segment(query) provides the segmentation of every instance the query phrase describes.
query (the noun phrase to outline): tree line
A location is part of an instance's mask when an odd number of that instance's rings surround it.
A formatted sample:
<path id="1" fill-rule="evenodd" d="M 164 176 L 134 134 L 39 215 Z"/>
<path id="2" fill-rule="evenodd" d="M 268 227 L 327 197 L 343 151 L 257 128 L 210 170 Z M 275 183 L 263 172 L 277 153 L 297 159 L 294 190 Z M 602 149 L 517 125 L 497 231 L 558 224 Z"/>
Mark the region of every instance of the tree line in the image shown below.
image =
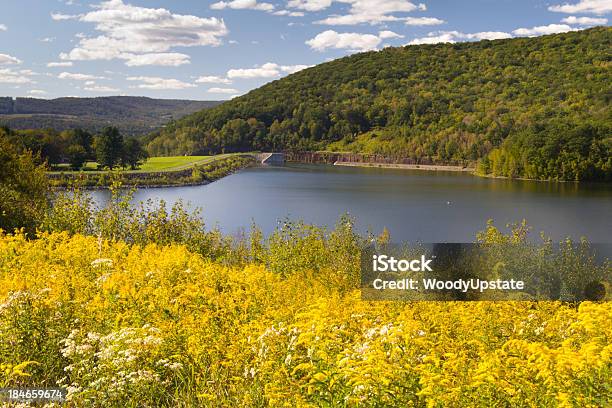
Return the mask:
<path id="1" fill-rule="evenodd" d="M 504 140 L 500 147 L 494 149 L 479 162 L 478 172 L 482 174 L 488 174 L 513 178 L 522 177 L 533 179 L 588 180 L 612 181 L 612 126 L 598 123 L 573 124 L 562 121 L 554 121 L 546 124 L 537 124 L 521 131 L 515 135 Z"/>
<path id="2" fill-rule="evenodd" d="M 118 167 L 124 168 L 137 169 L 148 156 L 140 141 L 136 138 L 124 138 L 116 127 L 106 127 L 100 133 L 95 135 L 83 129 L 71 129 L 60 132 L 50 129 L 13 130 L 6 127 L 0 127 L 0 134 L 20 152 L 30 151 L 40 163 L 45 162 L 52 168 L 59 168 L 59 165 L 67 165 L 74 170 L 82 169 L 87 161 L 97 161 L 99 169 L 108 169 L 112 170 Z"/>

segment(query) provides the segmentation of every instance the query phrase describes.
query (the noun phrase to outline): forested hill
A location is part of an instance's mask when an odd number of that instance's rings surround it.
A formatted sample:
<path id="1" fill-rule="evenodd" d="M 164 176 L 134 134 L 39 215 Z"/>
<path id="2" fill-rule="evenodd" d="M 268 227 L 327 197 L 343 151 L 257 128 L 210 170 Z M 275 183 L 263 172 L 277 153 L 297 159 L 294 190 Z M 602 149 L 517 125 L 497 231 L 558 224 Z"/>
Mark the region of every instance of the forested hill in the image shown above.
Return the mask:
<path id="1" fill-rule="evenodd" d="M 582 31 L 540 37 L 466 43 L 410 46 L 357 54 L 319 65 L 273 82 L 214 108 L 199 112 L 172 123 L 159 132 L 150 135 L 147 140 L 150 153 L 158 155 L 207 153 L 250 150 L 319 149 L 366 152 L 438 162 L 464 161 L 479 162 L 480 171 L 504 176 L 552 179 L 611 179 L 612 169 L 611 141 L 612 28 L 600 27 Z"/>
<path id="2" fill-rule="evenodd" d="M 54 99 L 18 98 L 14 99 L 8 97 L 0 98 L 0 125 L 5 125 L 15 129 L 31 129 L 52 128 L 60 131 L 75 128 L 80 128 L 93 132 L 100 131 L 103 127 L 111 125 L 118 127 L 123 134 L 132 135 L 148 133 L 159 128 L 169 121 L 180 118 L 184 116 L 220 104 L 215 101 L 201 101 L 157 99 L 142 97 L 118 96 L 110 97 L 84 98 L 69 97 Z"/>

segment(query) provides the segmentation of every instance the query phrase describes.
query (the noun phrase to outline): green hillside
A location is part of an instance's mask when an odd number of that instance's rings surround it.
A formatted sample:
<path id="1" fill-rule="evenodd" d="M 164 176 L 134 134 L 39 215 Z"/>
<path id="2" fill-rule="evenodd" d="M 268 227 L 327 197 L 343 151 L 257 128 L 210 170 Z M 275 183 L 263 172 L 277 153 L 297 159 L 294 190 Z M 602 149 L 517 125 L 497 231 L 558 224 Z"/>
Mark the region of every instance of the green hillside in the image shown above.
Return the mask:
<path id="1" fill-rule="evenodd" d="M 94 133 L 109 125 L 117 126 L 124 135 L 137 135 L 151 132 L 160 128 L 167 122 L 201 110 L 215 106 L 221 103 L 216 101 L 202 101 L 158 99 L 143 97 L 119 96 L 110 97 L 84 98 L 69 97 L 53 99 L 17 98 L 4 97 L 0 98 L 0 124 L 15 129 L 41 129 L 50 128 L 60 131 L 69 129 L 80 128 Z"/>
<path id="2" fill-rule="evenodd" d="M 610 108 L 612 97 L 612 28 L 601 27 L 588 30 L 540 37 L 466 43 L 411 46 L 357 54 L 313 67 L 276 81 L 211 109 L 195 113 L 170 124 L 147 138 L 148 150 L 154 155 L 199 154 L 252 150 L 329 150 L 363 152 L 440 163 L 461 161 L 479 164 L 480 172 L 513 177 L 578 180 L 591 179 L 612 179 L 612 112 Z"/>

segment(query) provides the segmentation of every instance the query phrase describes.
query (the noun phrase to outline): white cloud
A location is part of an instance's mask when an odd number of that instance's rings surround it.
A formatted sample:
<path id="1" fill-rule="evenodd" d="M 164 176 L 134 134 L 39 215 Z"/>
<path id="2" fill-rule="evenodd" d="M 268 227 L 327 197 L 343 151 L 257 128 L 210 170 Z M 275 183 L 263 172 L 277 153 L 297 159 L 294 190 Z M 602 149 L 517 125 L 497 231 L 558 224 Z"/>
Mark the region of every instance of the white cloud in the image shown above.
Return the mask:
<path id="1" fill-rule="evenodd" d="M 34 74 L 30 71 L 24 70 L 18 72 L 10 69 L 0 69 L 0 83 L 11 84 L 17 84 L 15 85 L 31 83 L 34 82 L 28 77 Z"/>
<path id="2" fill-rule="evenodd" d="M 91 92 L 108 93 L 120 92 L 119 91 L 119 89 L 106 86 L 90 85 L 85 87 L 84 86 L 84 90 Z"/>
<path id="3" fill-rule="evenodd" d="M 265 11 L 270 11 L 274 10 L 274 5 L 265 2 L 259 3 L 255 0 L 234 0 L 228 2 L 224 1 L 220 1 L 212 4 L 209 8 L 216 10 L 222 10 L 227 8 L 234 9 L 247 9 Z"/>
<path id="4" fill-rule="evenodd" d="M 209 93 L 224 94 L 235 94 L 239 92 L 239 91 L 233 88 L 226 88 L 212 87 L 214 88 L 210 88 L 206 91 Z"/>
<path id="5" fill-rule="evenodd" d="M 47 63 L 47 67 L 51 67 L 49 68 L 56 67 L 69 67 L 73 66 L 73 63 L 69 61 L 64 61 L 66 62 L 53 62 Z"/>
<path id="6" fill-rule="evenodd" d="M 576 30 L 575 29 L 565 24 L 551 24 L 544 26 L 538 26 L 530 28 L 520 28 L 513 31 L 513 34 L 520 36 L 535 36 L 567 32 Z"/>
<path id="7" fill-rule="evenodd" d="M 582 25 L 586 26 L 601 25 L 606 25 L 608 21 L 608 18 L 604 18 L 582 17 L 570 16 L 561 20 L 561 22 L 573 25 Z"/>
<path id="8" fill-rule="evenodd" d="M 6 25 L 4 24 L 0 24 L 0 31 L 7 31 L 8 29 Z"/>
<path id="9" fill-rule="evenodd" d="M 330 7 L 333 0 L 290 0 L 287 5 L 289 7 L 309 11 L 320 11 Z"/>
<path id="10" fill-rule="evenodd" d="M 165 66 L 178 66 L 191 63 L 189 55 L 178 53 L 154 53 L 137 55 L 133 54 L 126 54 L 121 57 L 127 59 L 126 64 L 128 66 L 144 66 L 148 65 Z"/>
<path id="11" fill-rule="evenodd" d="M 54 37 L 46 37 L 39 40 L 40 41 L 46 43 L 50 43 L 54 41 L 55 41 L 56 38 Z"/>
<path id="12" fill-rule="evenodd" d="M 173 47 L 217 46 L 221 44 L 221 37 L 227 35 L 228 31 L 223 20 L 214 17 L 204 18 L 191 15 L 179 15 L 162 8 L 158 9 L 139 7 L 123 3 L 123 0 L 107 0 L 95 6 L 95 10 L 79 16 L 64 16 L 60 18 L 56 15 L 55 19 L 75 18 L 80 21 L 95 24 L 95 29 L 103 34 L 95 37 L 82 37 L 76 47 L 69 52 L 60 54 L 60 58 L 64 60 L 101 60 L 124 59 L 127 65 L 169 65 L 174 66 L 186 63 L 189 57 L 184 54 L 169 52 Z"/>
<path id="13" fill-rule="evenodd" d="M 447 43 L 454 43 L 458 41 L 483 40 L 492 40 L 512 38 L 510 33 L 494 31 L 472 33 L 468 34 L 456 31 L 440 31 L 436 32 L 430 32 L 427 37 L 418 38 L 411 41 L 406 45 L 430 44 Z"/>
<path id="14" fill-rule="evenodd" d="M 75 73 L 63 72 L 58 75 L 59 80 L 60 79 L 65 79 L 83 81 L 88 81 L 98 79 L 105 79 L 105 78 L 87 74 Z"/>
<path id="15" fill-rule="evenodd" d="M 51 18 L 55 21 L 61 21 L 65 20 L 76 19 L 80 17 L 79 15 L 71 15 L 60 13 L 51 13 Z"/>
<path id="16" fill-rule="evenodd" d="M 264 78 L 271 78 L 276 77 L 284 73 L 287 74 L 291 74 L 310 67 L 309 65 L 281 65 L 269 62 L 258 67 L 245 69 L 230 69 L 227 73 L 227 77 L 231 79 L 235 79 L 239 78 L 243 79 Z"/>
<path id="17" fill-rule="evenodd" d="M 485 32 L 479 32 L 471 34 L 465 34 L 465 38 L 469 40 L 495 40 L 512 38 L 512 35 L 510 33 L 495 31 L 487 31 Z"/>
<path id="18" fill-rule="evenodd" d="M 566 32 L 577 30 L 565 24 L 551 24 L 544 26 L 539 26 L 531 28 L 519 28 L 509 33 L 497 31 L 491 31 L 472 33 L 464 33 L 457 31 L 443 31 L 431 32 L 425 37 L 417 38 L 409 42 L 407 45 L 427 44 L 448 43 L 453 43 L 461 41 L 495 40 L 512 38 L 514 33 L 515 36 L 535 36 Z"/>
<path id="19" fill-rule="evenodd" d="M 427 26 L 440 25 L 444 23 L 445 23 L 445 21 L 437 18 L 427 17 L 417 17 L 419 18 L 411 17 L 405 17 L 404 21 L 406 25 L 415 26 Z"/>
<path id="20" fill-rule="evenodd" d="M 288 74 L 292 74 L 305 69 L 312 67 L 312 65 L 293 65 L 289 66 L 281 66 L 281 71 Z"/>
<path id="21" fill-rule="evenodd" d="M 5 65 L 20 64 L 22 61 L 15 57 L 11 56 L 7 54 L 0 54 L 0 65 Z"/>
<path id="22" fill-rule="evenodd" d="M 341 3 L 345 3 L 350 5 L 349 13 L 344 15 L 333 15 L 317 22 L 318 24 L 335 25 L 353 25 L 365 23 L 372 24 L 378 24 L 386 22 L 400 21 L 406 18 L 395 15 L 397 13 L 406 13 L 418 10 L 422 10 L 426 7 L 422 5 L 417 5 L 407 0 L 336 0 Z"/>
<path id="23" fill-rule="evenodd" d="M 230 69 L 227 73 L 227 77 L 231 79 L 240 78 L 246 79 L 259 78 L 269 78 L 277 76 L 281 73 L 280 72 L 278 64 L 272 63 L 266 63 L 259 67 L 248 69 Z"/>
<path id="24" fill-rule="evenodd" d="M 548 10 L 556 12 L 560 12 L 569 14 L 578 13 L 587 13 L 600 15 L 612 12 L 612 0 L 581 0 L 577 3 L 573 4 L 566 3 L 562 5 L 554 5 L 549 7 Z"/>
<path id="25" fill-rule="evenodd" d="M 194 82 L 199 83 L 220 84 L 230 84 L 233 82 L 229 79 L 217 76 L 201 76 Z"/>
<path id="26" fill-rule="evenodd" d="M 393 38 L 402 38 L 399 34 L 394 33 L 390 31 L 382 31 L 378 35 L 354 33 L 339 33 L 332 30 L 328 30 L 318 34 L 318 35 L 304 43 L 308 45 L 313 49 L 319 51 L 324 51 L 328 49 L 347 49 L 351 51 L 366 51 L 376 49 L 384 39 Z"/>
<path id="27" fill-rule="evenodd" d="M 428 33 L 428 36 L 414 39 L 410 41 L 407 45 L 431 44 L 446 43 L 452 43 L 456 42 L 458 32 L 448 32 Z"/>
<path id="28" fill-rule="evenodd" d="M 28 90 L 28 94 L 33 95 L 46 95 L 47 93 L 47 92 L 43 90 L 33 89 L 29 91 Z"/>
<path id="29" fill-rule="evenodd" d="M 304 12 L 295 11 L 283 10 L 279 10 L 272 13 L 273 14 L 279 16 L 302 17 L 305 15 Z"/>
<path id="30" fill-rule="evenodd" d="M 135 87 L 142 89 L 163 90 L 178 90 L 196 87 L 196 85 L 189 83 L 184 82 L 176 79 L 170 79 L 155 77 L 140 76 L 138 77 L 128 77 L 127 80 L 132 81 L 137 81 L 142 83 Z"/>
<path id="31" fill-rule="evenodd" d="M 379 38 L 384 39 L 403 38 L 404 36 L 391 31 L 385 30 L 386 31 L 381 31 L 379 34 Z"/>

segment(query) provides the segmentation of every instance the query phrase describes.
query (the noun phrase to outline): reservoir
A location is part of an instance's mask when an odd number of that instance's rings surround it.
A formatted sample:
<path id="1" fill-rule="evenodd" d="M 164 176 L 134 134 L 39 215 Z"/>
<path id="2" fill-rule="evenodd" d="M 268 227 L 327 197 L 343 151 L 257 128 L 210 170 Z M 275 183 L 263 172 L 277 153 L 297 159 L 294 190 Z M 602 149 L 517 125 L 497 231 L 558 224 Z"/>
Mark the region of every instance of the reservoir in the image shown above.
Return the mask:
<path id="1" fill-rule="evenodd" d="M 611 184 L 563 183 L 482 178 L 463 173 L 348 167 L 324 165 L 287 164 L 283 166 L 267 166 L 249 168 L 207 185 L 142 189 L 136 192 L 134 200 L 163 199 L 170 205 L 180 199 L 202 209 L 202 215 L 208 227 L 219 226 L 224 233 L 234 234 L 247 229 L 254 222 L 267 234 L 286 219 L 332 227 L 344 213 L 353 217 L 360 232 L 370 231 L 377 234 L 385 227 L 389 230 L 393 241 L 450 242 L 473 242 L 477 232 L 484 229 L 489 218 L 499 227 L 525 219 L 532 228 L 531 238 L 538 241 L 541 230 L 556 241 L 568 236 L 576 240 L 583 236 L 596 243 L 612 243 L 612 188 Z M 92 193 L 98 203 L 108 198 L 108 191 L 97 191 Z"/>

